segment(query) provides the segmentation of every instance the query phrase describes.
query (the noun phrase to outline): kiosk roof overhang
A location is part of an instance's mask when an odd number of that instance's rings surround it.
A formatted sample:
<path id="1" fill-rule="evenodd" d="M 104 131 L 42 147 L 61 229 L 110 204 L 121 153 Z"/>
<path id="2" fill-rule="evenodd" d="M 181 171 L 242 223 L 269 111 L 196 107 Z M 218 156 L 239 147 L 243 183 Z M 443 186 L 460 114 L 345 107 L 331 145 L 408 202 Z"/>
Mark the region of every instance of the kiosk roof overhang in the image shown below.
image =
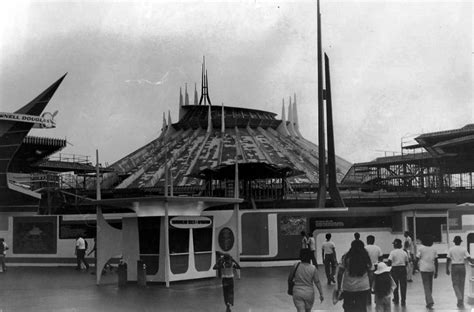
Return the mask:
<path id="1" fill-rule="evenodd" d="M 238 198 L 216 197 L 190 197 L 168 196 L 154 196 L 152 197 L 122 198 L 117 198 L 87 201 L 82 205 L 103 205 L 116 207 L 134 211 L 138 217 L 165 216 L 168 209 L 168 216 L 199 216 L 206 209 L 210 207 L 231 204 L 238 204 L 243 202 L 243 199 Z"/>
<path id="2" fill-rule="evenodd" d="M 434 203 L 424 204 L 420 203 L 418 204 L 412 204 L 397 206 L 395 206 L 391 209 L 394 211 L 401 211 L 399 212 L 408 211 L 430 211 L 437 210 L 444 211 L 451 210 L 459 206 L 455 203 Z"/>

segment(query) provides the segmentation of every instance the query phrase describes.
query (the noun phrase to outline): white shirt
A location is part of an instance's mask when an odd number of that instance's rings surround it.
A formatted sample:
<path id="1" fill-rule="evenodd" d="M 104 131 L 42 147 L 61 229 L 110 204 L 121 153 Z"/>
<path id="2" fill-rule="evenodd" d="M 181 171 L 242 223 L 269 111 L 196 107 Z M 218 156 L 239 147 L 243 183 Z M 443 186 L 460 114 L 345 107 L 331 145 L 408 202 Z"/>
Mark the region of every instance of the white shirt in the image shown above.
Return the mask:
<path id="1" fill-rule="evenodd" d="M 409 250 L 413 255 L 414 251 L 414 245 L 411 237 L 409 236 L 407 236 L 405 240 L 407 243 L 408 241 L 408 248 Z"/>
<path id="2" fill-rule="evenodd" d="M 309 242 L 307 237 L 303 237 L 302 240 L 302 248 L 304 249 L 308 248 L 308 244 Z"/>
<path id="3" fill-rule="evenodd" d="M 315 251 L 316 249 L 316 245 L 314 237 L 309 237 L 309 246 L 311 251 Z"/>
<path id="4" fill-rule="evenodd" d="M 379 257 L 382 257 L 383 255 L 382 251 L 380 247 L 376 245 L 369 245 L 369 244 L 365 246 L 365 248 L 369 255 L 370 259 L 372 263 L 372 270 L 375 270 L 375 266 L 379 261 Z"/>
<path id="5" fill-rule="evenodd" d="M 8 246 L 5 242 L 3 242 L 4 248 L 3 255 L 6 255 L 6 252 L 9 247 Z"/>
<path id="6" fill-rule="evenodd" d="M 76 242 L 76 245 L 77 249 L 85 250 L 86 249 L 85 244 L 85 240 L 81 237 L 79 237 Z"/>
<path id="7" fill-rule="evenodd" d="M 325 255 L 328 254 L 333 254 L 335 249 L 335 244 L 331 241 L 327 241 L 322 244 L 322 250 L 324 251 Z"/>
<path id="8" fill-rule="evenodd" d="M 452 264 L 463 264 L 465 263 L 465 259 L 470 257 L 470 255 L 465 247 L 462 247 L 457 245 L 452 247 L 451 247 L 448 252 L 447 257 L 452 260 L 451 261 Z"/>
<path id="9" fill-rule="evenodd" d="M 399 266 L 406 266 L 406 264 L 408 261 L 408 256 L 406 252 L 402 249 L 400 248 L 396 248 L 390 252 L 388 260 L 389 259 L 392 263 L 392 267 Z"/>
<path id="10" fill-rule="evenodd" d="M 435 270 L 434 260 L 438 257 L 437 252 L 434 248 L 435 247 L 430 246 L 430 247 L 422 245 L 418 250 L 417 254 L 417 258 L 419 258 L 419 268 L 421 272 L 434 272 Z"/>

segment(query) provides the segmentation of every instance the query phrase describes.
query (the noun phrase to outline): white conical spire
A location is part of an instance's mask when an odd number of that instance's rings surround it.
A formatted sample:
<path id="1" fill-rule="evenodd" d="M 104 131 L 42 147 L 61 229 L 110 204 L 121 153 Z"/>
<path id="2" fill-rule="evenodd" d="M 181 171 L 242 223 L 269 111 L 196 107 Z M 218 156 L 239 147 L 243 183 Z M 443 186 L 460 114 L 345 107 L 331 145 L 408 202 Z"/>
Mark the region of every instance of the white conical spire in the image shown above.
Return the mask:
<path id="1" fill-rule="evenodd" d="M 292 106 L 291 97 L 289 99 L 288 113 L 289 117 L 289 128 L 288 128 L 290 135 L 295 137 L 299 136 L 296 133 L 294 126 L 294 119 Z"/>
<path id="2" fill-rule="evenodd" d="M 182 89 L 180 86 L 180 92 L 179 103 L 178 118 L 179 120 L 184 116 L 183 101 Z"/>
<path id="3" fill-rule="evenodd" d="M 297 93 L 294 93 L 293 110 L 294 127 L 296 132 L 299 137 L 302 137 L 299 129 L 299 125 L 297 109 L 296 94 Z"/>
<path id="4" fill-rule="evenodd" d="M 194 98 L 194 105 L 197 105 L 198 103 L 198 99 L 197 86 L 195 82 Z"/>
<path id="5" fill-rule="evenodd" d="M 185 100 L 184 105 L 189 105 L 189 97 L 187 89 L 187 82 L 185 85 Z"/>
<path id="6" fill-rule="evenodd" d="M 278 126 L 277 130 L 282 134 L 286 136 L 290 136 L 287 126 L 286 122 L 287 123 L 285 111 L 285 106 L 284 99 L 282 99 L 282 117 L 281 115 L 282 120 L 281 124 Z"/>
<path id="7" fill-rule="evenodd" d="M 167 127 L 167 124 L 165 116 L 165 112 L 163 112 L 163 122 L 162 131 L 165 131 Z"/>
<path id="8" fill-rule="evenodd" d="M 172 128 L 172 123 L 170 111 L 168 111 L 168 125 L 167 127 L 166 136 L 170 135 L 173 129 Z"/>

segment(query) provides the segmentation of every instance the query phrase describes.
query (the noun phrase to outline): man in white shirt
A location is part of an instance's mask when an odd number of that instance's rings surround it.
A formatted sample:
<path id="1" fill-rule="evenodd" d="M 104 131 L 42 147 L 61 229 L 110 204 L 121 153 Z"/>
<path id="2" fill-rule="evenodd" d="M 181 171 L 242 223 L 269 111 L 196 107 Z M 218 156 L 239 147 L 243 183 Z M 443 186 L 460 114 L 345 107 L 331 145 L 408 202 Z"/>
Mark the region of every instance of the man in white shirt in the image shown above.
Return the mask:
<path id="1" fill-rule="evenodd" d="M 335 278 L 335 274 L 336 270 L 337 260 L 335 248 L 335 245 L 331 240 L 332 235 L 328 232 L 325 237 L 326 237 L 326 241 L 322 245 L 322 257 L 329 286 L 332 283 L 336 283 Z"/>
<path id="2" fill-rule="evenodd" d="M 77 259 L 77 265 L 76 270 L 81 270 L 81 264 L 83 263 L 85 266 L 87 271 L 89 269 L 89 265 L 85 260 L 86 247 L 86 243 L 84 239 L 80 236 L 78 236 L 76 241 L 76 245 L 75 252 Z"/>
<path id="3" fill-rule="evenodd" d="M 316 252 L 316 243 L 312 233 L 310 232 L 308 236 L 308 243 L 311 253 L 311 258 L 312 264 L 316 266 L 316 269 L 318 264 L 317 264 L 315 252 Z"/>
<path id="4" fill-rule="evenodd" d="M 438 271 L 438 255 L 436 250 L 433 246 L 433 237 L 430 235 L 426 235 L 422 240 L 422 246 L 418 249 L 416 258 L 417 257 L 419 265 L 419 269 L 421 274 L 425 294 L 426 308 L 431 309 L 433 308 L 434 302 L 432 295 L 433 283 L 433 278 L 436 279 Z"/>
<path id="5" fill-rule="evenodd" d="M 393 243 L 395 249 L 390 252 L 388 260 L 388 264 L 392 266 L 391 275 L 395 282 L 397 287 L 394 291 L 394 297 L 392 301 L 397 305 L 399 302 L 399 296 L 401 299 L 401 305 L 402 307 L 406 306 L 406 300 L 407 278 L 407 272 L 406 267 L 408 263 L 408 255 L 402 248 L 402 243 L 400 239 L 395 239 Z M 398 292 L 400 288 L 400 296 Z"/>
<path id="6" fill-rule="evenodd" d="M 372 288 L 374 276 L 374 271 L 376 270 L 376 266 L 383 256 L 383 255 L 382 251 L 380 247 L 376 245 L 374 245 L 375 239 L 374 235 L 370 235 L 366 237 L 367 244 L 365 247 L 369 255 L 372 265 L 368 273 L 370 286 Z M 371 304 L 371 297 L 369 294 L 368 299 L 368 304 Z"/>
<path id="7" fill-rule="evenodd" d="M 449 249 L 447 255 L 446 274 L 450 275 L 452 272 L 451 277 L 454 291 L 457 298 L 457 307 L 464 308 L 464 289 L 466 273 L 465 263 L 467 259 L 472 262 L 470 255 L 465 247 L 460 246 L 462 240 L 460 236 L 455 236 L 453 241 L 456 245 Z"/>

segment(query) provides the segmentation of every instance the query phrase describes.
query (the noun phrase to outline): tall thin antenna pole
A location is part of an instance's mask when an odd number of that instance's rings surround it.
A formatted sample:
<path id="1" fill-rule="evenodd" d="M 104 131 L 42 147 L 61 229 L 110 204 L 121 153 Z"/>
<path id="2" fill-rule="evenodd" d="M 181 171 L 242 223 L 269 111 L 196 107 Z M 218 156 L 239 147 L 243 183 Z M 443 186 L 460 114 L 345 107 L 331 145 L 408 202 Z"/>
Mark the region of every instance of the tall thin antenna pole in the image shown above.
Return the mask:
<path id="1" fill-rule="evenodd" d="M 331 90 L 330 77 L 330 68 L 329 59 L 325 52 L 325 81 L 326 89 L 325 87 L 326 103 L 327 125 L 328 164 L 328 175 L 329 193 L 332 201 L 336 207 L 346 207 L 337 187 L 336 166 L 335 154 L 334 133 L 333 129 L 332 106 Z"/>
<path id="2" fill-rule="evenodd" d="M 100 181 L 100 177 L 99 160 L 99 153 L 97 148 L 96 150 L 96 198 L 97 200 L 101 200 L 101 196 Z"/>
<path id="3" fill-rule="evenodd" d="M 319 188 L 317 198 L 319 208 L 324 208 L 326 200 L 326 177 L 325 144 L 325 133 L 324 110 L 323 87 L 322 61 L 321 26 L 320 1 L 318 0 L 317 3 L 317 23 L 318 31 L 317 48 L 318 70 L 318 134 L 319 148 L 318 152 L 319 162 Z"/>

